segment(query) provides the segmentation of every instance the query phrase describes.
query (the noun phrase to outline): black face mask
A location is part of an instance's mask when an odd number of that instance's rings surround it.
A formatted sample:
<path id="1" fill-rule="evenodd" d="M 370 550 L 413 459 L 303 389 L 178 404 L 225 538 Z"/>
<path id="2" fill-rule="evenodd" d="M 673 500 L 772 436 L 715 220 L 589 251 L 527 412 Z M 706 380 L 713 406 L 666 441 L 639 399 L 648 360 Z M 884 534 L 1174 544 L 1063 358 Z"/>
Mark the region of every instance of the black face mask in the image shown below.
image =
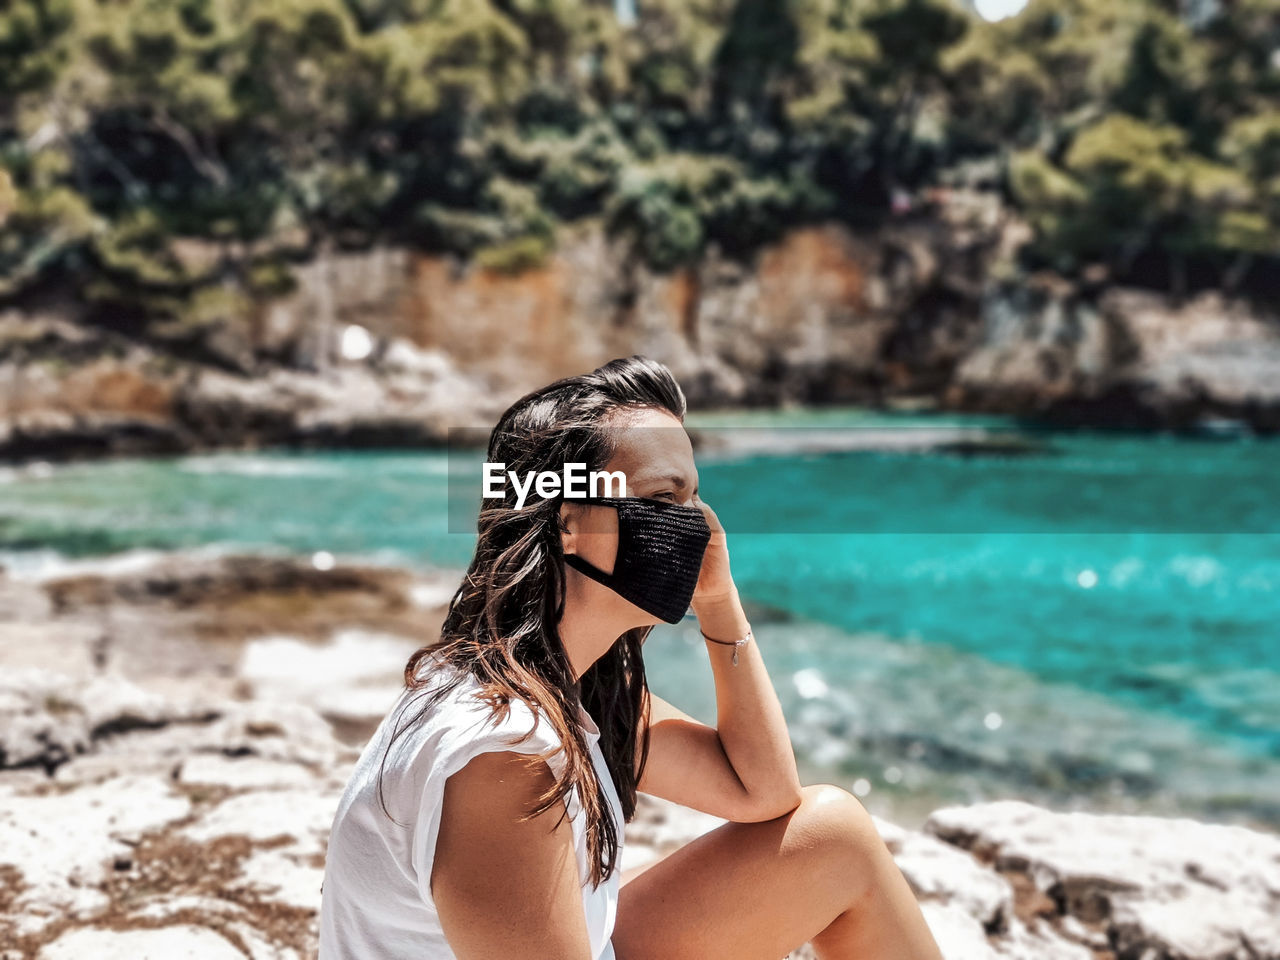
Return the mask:
<path id="1" fill-rule="evenodd" d="M 618 546 L 612 574 L 606 573 L 577 555 L 564 555 L 565 563 L 590 578 L 608 587 L 630 602 L 668 623 L 677 623 L 688 610 L 696 588 L 703 557 L 712 532 L 700 509 L 646 498 L 573 498 L 575 502 L 615 507 L 618 515 Z"/>

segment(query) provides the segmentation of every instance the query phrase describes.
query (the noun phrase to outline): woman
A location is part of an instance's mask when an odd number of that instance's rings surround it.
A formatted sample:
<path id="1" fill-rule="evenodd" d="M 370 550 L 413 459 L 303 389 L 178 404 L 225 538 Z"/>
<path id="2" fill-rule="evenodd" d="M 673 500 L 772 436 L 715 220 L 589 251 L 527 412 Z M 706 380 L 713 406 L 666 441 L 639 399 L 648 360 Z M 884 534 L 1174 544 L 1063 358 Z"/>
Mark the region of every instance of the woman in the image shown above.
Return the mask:
<path id="1" fill-rule="evenodd" d="M 578 498 L 531 493 L 518 509 L 514 486 L 481 507 L 475 555 L 450 607 L 439 641 L 415 653 L 406 669 L 407 689 L 364 751 L 341 802 L 328 849 L 321 916 L 320 960 L 431 958 L 551 960 L 775 960 L 809 940 L 823 960 L 940 960 L 916 900 L 859 800 L 835 785 L 800 786 L 784 718 L 731 577 L 725 534 L 712 509 L 700 500 L 681 390 L 665 366 L 634 356 L 532 392 L 507 409 L 491 434 L 487 459 L 519 478 L 576 464 L 625 476 L 625 497 Z M 716 728 L 697 722 L 647 690 L 642 644 L 654 624 L 679 621 L 691 603 L 706 641 L 718 700 Z M 621 874 L 623 823 L 634 815 L 637 789 L 729 820 L 654 864 Z"/>

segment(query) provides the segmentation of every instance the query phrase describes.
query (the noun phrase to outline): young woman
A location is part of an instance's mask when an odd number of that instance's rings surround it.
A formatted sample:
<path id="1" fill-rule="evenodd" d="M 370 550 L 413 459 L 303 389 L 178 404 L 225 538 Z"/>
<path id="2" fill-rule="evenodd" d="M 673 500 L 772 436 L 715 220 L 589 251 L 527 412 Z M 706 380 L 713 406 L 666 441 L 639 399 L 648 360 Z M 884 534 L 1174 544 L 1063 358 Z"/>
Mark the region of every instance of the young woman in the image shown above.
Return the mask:
<path id="1" fill-rule="evenodd" d="M 725 531 L 700 497 L 681 390 L 665 366 L 634 356 L 550 385 L 517 401 L 500 419 L 489 440 L 488 459 L 521 477 L 575 463 L 625 475 L 625 496 L 587 499 L 531 494 L 519 509 L 511 483 L 503 500 L 483 500 L 474 557 L 449 609 L 439 641 L 415 653 L 406 669 L 406 690 L 363 753 L 337 811 L 326 859 L 319 960 L 776 960 L 808 940 L 823 960 L 941 960 L 920 908 L 860 801 L 833 784 L 801 787 L 781 708 L 731 578 Z M 679 621 L 691 604 L 706 642 L 717 698 L 717 726 L 703 725 L 647 691 L 642 645 L 654 624 Z M 729 820 L 654 864 L 621 874 L 624 823 L 634 815 L 637 789 Z"/>

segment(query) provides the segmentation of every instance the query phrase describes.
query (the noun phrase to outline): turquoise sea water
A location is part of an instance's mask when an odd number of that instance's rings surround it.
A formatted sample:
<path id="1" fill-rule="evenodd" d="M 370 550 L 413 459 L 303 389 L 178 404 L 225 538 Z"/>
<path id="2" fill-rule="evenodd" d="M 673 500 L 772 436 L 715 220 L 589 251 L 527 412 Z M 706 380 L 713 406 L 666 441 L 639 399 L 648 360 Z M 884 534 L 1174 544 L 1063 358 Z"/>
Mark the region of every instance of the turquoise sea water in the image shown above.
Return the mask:
<path id="1" fill-rule="evenodd" d="M 733 567 L 785 710 L 806 780 L 832 780 L 854 789 L 876 811 L 903 817 L 947 803 L 1016 796 L 1062 808 L 1177 813 L 1280 829 L 1280 532 L 1279 488 L 1280 443 L 1083 434 L 1026 434 L 995 420 L 882 417 L 832 412 L 694 418 L 714 430 L 732 421 L 783 439 L 799 425 L 898 432 L 952 425 L 998 426 L 1025 441 L 1017 455 L 862 451 L 717 454 L 699 458 L 701 490 L 729 530 Z M 0 561 L 26 568 L 141 547 L 276 549 L 453 569 L 466 564 L 472 539 L 446 529 L 447 457 L 441 452 L 270 452 L 127 460 L 0 472 Z M 694 624 L 658 629 L 645 647 L 647 668 L 654 690 L 708 723 L 715 717 L 713 682 Z"/>

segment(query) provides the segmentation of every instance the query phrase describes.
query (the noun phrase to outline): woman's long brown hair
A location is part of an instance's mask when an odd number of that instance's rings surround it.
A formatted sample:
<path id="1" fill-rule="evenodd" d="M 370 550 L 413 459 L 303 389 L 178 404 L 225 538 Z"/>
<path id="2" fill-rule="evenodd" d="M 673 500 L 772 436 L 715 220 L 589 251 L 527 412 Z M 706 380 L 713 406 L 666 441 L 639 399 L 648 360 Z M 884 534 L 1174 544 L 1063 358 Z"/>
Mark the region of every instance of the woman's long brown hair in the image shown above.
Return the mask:
<path id="1" fill-rule="evenodd" d="M 424 688 L 430 677 L 428 656 L 458 667 L 461 674 L 433 687 L 434 696 L 444 697 L 470 673 L 484 689 L 480 695 L 498 719 L 505 719 L 513 697 L 526 702 L 538 720 L 549 719 L 562 745 L 565 771 L 524 820 L 548 811 L 576 786 L 586 815 L 588 851 L 593 887 L 607 879 L 617 864 L 620 838 L 590 755 L 576 705 L 579 700 L 601 729 L 599 743 L 628 823 L 635 814 L 637 782 L 649 755 L 648 724 L 639 722 L 649 700 L 641 647 L 651 627 L 628 630 L 576 682 L 557 630 L 566 603 L 559 498 L 531 499 L 515 510 L 515 495 L 508 483 L 505 500 L 482 500 L 474 557 L 449 607 L 439 640 L 416 651 L 404 669 L 409 690 Z M 524 477 L 528 471 L 563 471 L 565 463 L 585 463 L 587 471 L 602 470 L 616 450 L 615 433 L 605 422 L 620 408 L 660 407 L 683 421 L 686 410 L 684 394 L 665 365 L 637 356 L 612 361 L 588 374 L 563 379 L 521 397 L 500 418 L 489 438 L 487 460 Z M 386 811 L 381 782 L 388 754 L 397 739 L 432 711 L 433 695 L 405 699 L 419 707 L 407 720 L 398 715 L 379 773 L 379 794 Z"/>

